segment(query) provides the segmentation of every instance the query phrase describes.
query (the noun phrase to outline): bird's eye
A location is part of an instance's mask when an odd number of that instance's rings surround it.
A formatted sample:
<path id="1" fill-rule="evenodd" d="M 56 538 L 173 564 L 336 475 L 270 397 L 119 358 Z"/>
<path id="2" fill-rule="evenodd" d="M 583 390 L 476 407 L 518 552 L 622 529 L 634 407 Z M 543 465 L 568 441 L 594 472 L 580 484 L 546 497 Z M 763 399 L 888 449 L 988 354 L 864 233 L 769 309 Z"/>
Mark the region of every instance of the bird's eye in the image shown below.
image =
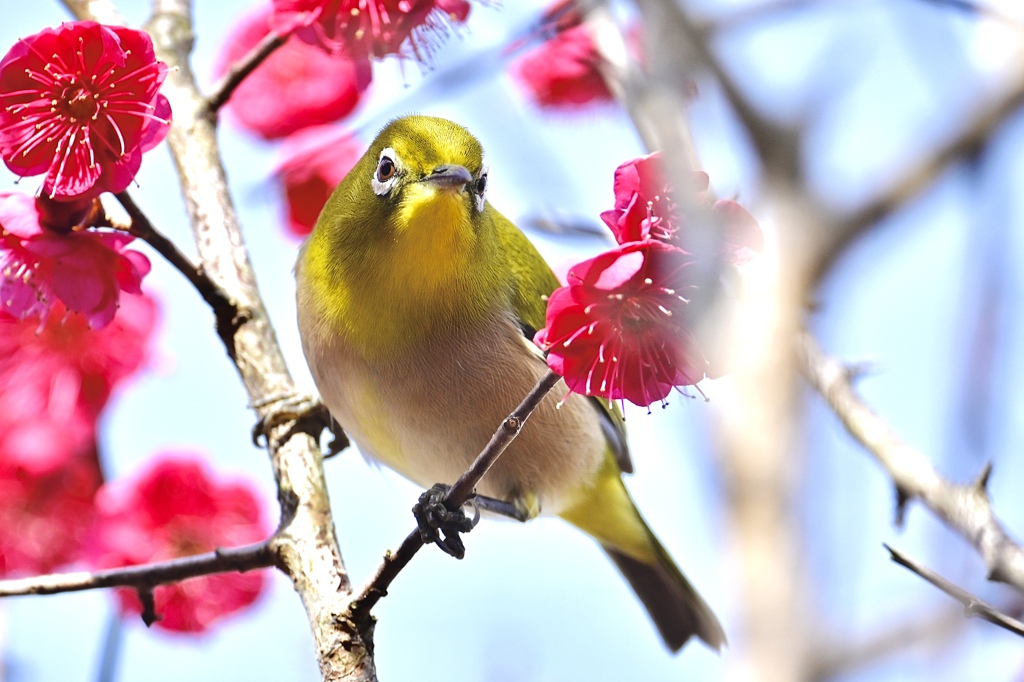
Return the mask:
<path id="1" fill-rule="evenodd" d="M 398 158 L 393 149 L 389 147 L 384 149 L 380 154 L 377 167 L 373 175 L 371 184 L 375 193 L 379 196 L 385 196 L 389 194 L 393 186 L 398 179 L 400 167 Z"/>
<path id="2" fill-rule="evenodd" d="M 477 211 L 482 212 L 485 207 L 485 200 L 484 196 L 488 182 L 488 173 L 486 165 L 481 171 L 479 176 L 473 185 L 473 190 L 472 194 L 474 199 L 474 204 Z"/>
<path id="3" fill-rule="evenodd" d="M 394 177 L 397 171 L 397 168 L 393 160 L 387 156 L 382 156 L 379 162 L 376 173 L 376 178 L 378 182 L 385 183 Z"/>

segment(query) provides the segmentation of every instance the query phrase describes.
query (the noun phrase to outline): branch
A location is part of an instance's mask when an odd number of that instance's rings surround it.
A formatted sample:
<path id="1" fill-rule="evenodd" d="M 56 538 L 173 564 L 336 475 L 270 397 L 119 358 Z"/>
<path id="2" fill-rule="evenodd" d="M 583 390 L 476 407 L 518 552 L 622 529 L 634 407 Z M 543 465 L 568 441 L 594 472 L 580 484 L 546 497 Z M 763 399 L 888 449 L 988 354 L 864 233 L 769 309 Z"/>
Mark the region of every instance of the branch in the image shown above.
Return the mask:
<path id="1" fill-rule="evenodd" d="M 978 156 L 986 147 L 993 133 L 1024 106 L 1024 63 L 1015 65 L 1015 72 L 1006 78 L 1009 84 L 1002 93 L 986 102 L 967 122 L 959 132 L 925 158 L 887 185 L 887 189 L 862 207 L 841 219 L 830 232 L 829 239 L 818 260 L 812 273 L 814 281 L 819 282 L 827 275 L 843 254 L 858 238 L 930 187 L 947 169 L 958 162 Z"/>
<path id="2" fill-rule="evenodd" d="M 599 0 L 580 1 L 585 11 L 586 26 L 590 33 L 601 59 L 599 65 L 601 75 L 612 95 L 628 114 L 647 151 L 672 150 L 679 154 L 679 173 L 686 182 L 677 186 L 679 194 L 692 185 L 691 172 L 701 167 L 685 115 L 686 100 L 677 81 L 686 81 L 672 77 L 663 78 L 649 77 L 642 66 L 631 57 L 626 30 L 618 25 L 608 2 Z M 671 64 L 674 70 L 686 69 L 686 60 L 672 54 Z M 667 61 L 669 55 L 663 55 L 657 48 L 646 51 Z M 647 64 L 647 68 L 653 71 L 659 64 Z M 647 35 L 649 41 L 657 40 L 658 36 Z"/>
<path id="3" fill-rule="evenodd" d="M 198 267 L 169 239 L 154 227 L 147 217 L 125 190 L 115 195 L 132 220 L 127 232 L 146 242 L 165 258 L 168 262 L 183 274 L 211 307 L 216 317 L 217 331 L 230 356 L 234 350 L 233 337 L 246 318 L 246 314 L 232 301 L 224 290 Z"/>
<path id="4" fill-rule="evenodd" d="M 936 573 L 899 552 L 888 545 L 884 545 L 889 552 L 893 561 L 909 569 L 962 604 L 965 616 L 980 618 L 1018 635 L 1024 637 L 1024 623 L 1017 620 L 1003 613 L 991 605 L 952 583 Z"/>
<path id="5" fill-rule="evenodd" d="M 638 5 L 649 26 L 653 17 L 659 21 L 652 25 L 661 25 L 671 34 L 683 36 L 694 57 L 708 69 L 718 82 L 726 97 L 750 136 L 763 168 L 777 177 L 782 177 L 792 181 L 798 177 L 800 169 L 799 153 L 800 149 L 798 133 L 795 129 L 779 125 L 762 115 L 713 53 L 710 30 L 690 19 L 677 2 L 660 0 L 639 0 Z"/>
<path id="6" fill-rule="evenodd" d="M 473 463 L 448 491 L 444 501 L 447 508 L 452 511 L 460 509 L 472 496 L 478 483 L 508 446 L 518 435 L 526 421 L 543 399 L 560 380 L 560 376 L 549 370 L 538 382 L 520 404 L 501 424 Z M 418 529 L 414 530 L 405 539 L 397 551 L 387 553 L 373 578 L 350 603 L 348 611 L 349 618 L 360 628 L 367 628 L 371 623 L 370 612 L 375 604 L 387 594 L 388 587 L 424 544 Z"/>
<path id="7" fill-rule="evenodd" d="M 994 513 L 986 488 L 992 466 L 987 466 L 975 482 L 968 485 L 955 484 L 941 477 L 924 454 L 903 442 L 887 423 L 864 403 L 851 384 L 848 372 L 839 362 L 827 356 L 809 334 L 803 334 L 798 343 L 802 370 L 811 386 L 819 392 L 842 422 L 848 433 L 866 449 L 887 472 L 896 486 L 898 497 L 897 520 L 901 519 L 906 502 L 917 499 L 948 527 L 958 533 L 977 550 L 985 562 L 990 580 L 1008 583 L 1024 594 L 1024 551 L 1004 530 Z"/>
<path id="8" fill-rule="evenodd" d="M 175 559 L 163 562 L 91 572 L 81 572 L 47 575 L 20 579 L 0 580 L 0 598 L 5 597 L 29 595 L 47 595 L 114 587 L 129 587 L 142 590 L 149 590 L 156 586 L 211 574 L 229 572 L 241 572 L 274 566 L 276 559 L 269 540 L 261 543 L 236 548 L 218 549 L 209 553 Z"/>
<path id="9" fill-rule="evenodd" d="M 234 91 L 243 81 L 252 72 L 272 53 L 286 42 L 288 37 L 271 33 L 266 36 L 241 59 L 231 65 L 228 71 L 213 88 L 213 92 L 207 97 L 206 106 L 209 112 L 215 114 L 230 98 Z"/>
<path id="10" fill-rule="evenodd" d="M 355 632 L 335 617 L 344 610 L 351 587 L 338 547 L 323 470 L 322 456 L 315 438 L 291 428 L 289 421 L 274 418 L 281 401 L 272 398 L 298 394 L 260 295 L 240 225 L 230 195 L 216 139 L 215 121 L 198 89 L 189 61 L 193 42 L 190 3 L 186 0 L 153 0 L 153 16 L 145 27 L 153 38 L 157 56 L 171 68 L 161 90 L 171 103 L 174 114 L 167 140 L 176 166 L 201 268 L 247 314 L 231 340 L 229 351 L 261 423 L 274 425 L 266 434 L 282 512 L 281 528 L 271 541 L 281 569 L 289 576 L 307 612 L 322 677 L 326 680 L 372 681 L 376 678 L 369 631 Z"/>

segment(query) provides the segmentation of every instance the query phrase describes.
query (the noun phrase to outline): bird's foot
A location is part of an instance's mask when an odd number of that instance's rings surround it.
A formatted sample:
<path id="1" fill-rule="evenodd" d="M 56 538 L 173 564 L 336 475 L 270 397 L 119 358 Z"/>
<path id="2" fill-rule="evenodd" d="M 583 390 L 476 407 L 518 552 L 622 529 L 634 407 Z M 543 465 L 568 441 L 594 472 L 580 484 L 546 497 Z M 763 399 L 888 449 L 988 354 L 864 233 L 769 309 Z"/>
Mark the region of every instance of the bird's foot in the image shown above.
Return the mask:
<path id="1" fill-rule="evenodd" d="M 479 520 L 478 511 L 471 520 L 461 509 L 451 510 L 445 503 L 445 498 L 451 486 L 438 483 L 422 494 L 412 510 L 417 522 L 421 538 L 425 544 L 435 544 L 444 552 L 458 559 L 463 559 L 465 552 L 465 547 L 459 534 L 470 532 Z"/>
<path id="2" fill-rule="evenodd" d="M 488 512 L 521 522 L 525 522 L 537 516 L 540 512 L 539 505 L 535 497 L 523 498 L 518 498 L 513 501 L 508 501 L 474 494 L 469 503 L 479 510 Z"/>
<path id="3" fill-rule="evenodd" d="M 273 443 L 274 447 L 285 442 L 297 433 L 305 433 L 318 440 L 325 429 L 333 436 L 326 449 L 325 458 L 333 457 L 350 445 L 349 439 L 334 420 L 323 403 L 311 396 L 293 393 L 274 396 L 253 405 L 254 409 L 264 414 L 254 426 L 252 432 L 252 442 L 258 447 Z M 277 427 L 290 426 L 282 433 L 271 436 Z"/>

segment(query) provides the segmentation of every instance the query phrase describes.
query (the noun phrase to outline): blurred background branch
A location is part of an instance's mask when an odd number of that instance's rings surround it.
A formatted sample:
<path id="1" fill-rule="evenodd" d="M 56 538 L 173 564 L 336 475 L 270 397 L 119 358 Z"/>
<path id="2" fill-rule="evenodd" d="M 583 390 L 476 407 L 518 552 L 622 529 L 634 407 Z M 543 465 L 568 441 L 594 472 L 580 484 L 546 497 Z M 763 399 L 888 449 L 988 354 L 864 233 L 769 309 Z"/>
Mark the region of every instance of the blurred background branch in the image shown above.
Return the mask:
<path id="1" fill-rule="evenodd" d="M 918 614 L 904 615 L 894 621 L 887 620 L 860 637 L 852 637 L 847 633 L 837 633 L 830 637 L 819 636 L 813 647 L 815 652 L 809 680 L 824 682 L 853 674 L 914 650 L 920 650 L 926 654 L 948 645 L 963 632 L 965 621 L 962 611 L 954 608 L 941 608 Z"/>
<path id="2" fill-rule="evenodd" d="M 848 432 L 884 469 L 896 486 L 898 503 L 897 518 L 902 519 L 904 505 L 917 499 L 945 524 L 972 545 L 985 561 L 989 579 L 1009 584 L 1024 595 L 1024 549 L 1006 533 L 993 511 L 988 489 L 991 466 L 987 465 L 974 482 L 968 485 L 954 484 L 942 477 L 924 454 L 905 443 L 859 396 L 852 385 L 849 372 L 842 364 L 826 355 L 809 335 L 805 334 L 799 340 L 802 369 L 810 384 L 827 402 Z"/>

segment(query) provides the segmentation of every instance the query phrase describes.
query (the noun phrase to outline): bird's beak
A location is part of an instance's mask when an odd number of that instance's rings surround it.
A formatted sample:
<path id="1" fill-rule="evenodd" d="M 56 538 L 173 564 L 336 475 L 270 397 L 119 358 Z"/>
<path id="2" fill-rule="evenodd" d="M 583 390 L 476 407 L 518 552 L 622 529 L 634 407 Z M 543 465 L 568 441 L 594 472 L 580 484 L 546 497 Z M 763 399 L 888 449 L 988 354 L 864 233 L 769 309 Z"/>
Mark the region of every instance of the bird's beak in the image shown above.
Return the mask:
<path id="1" fill-rule="evenodd" d="M 436 168 L 428 175 L 423 178 L 422 182 L 428 183 L 436 186 L 442 188 L 462 189 L 465 185 L 471 182 L 473 178 L 469 171 L 465 167 L 458 165 L 443 165 Z"/>

